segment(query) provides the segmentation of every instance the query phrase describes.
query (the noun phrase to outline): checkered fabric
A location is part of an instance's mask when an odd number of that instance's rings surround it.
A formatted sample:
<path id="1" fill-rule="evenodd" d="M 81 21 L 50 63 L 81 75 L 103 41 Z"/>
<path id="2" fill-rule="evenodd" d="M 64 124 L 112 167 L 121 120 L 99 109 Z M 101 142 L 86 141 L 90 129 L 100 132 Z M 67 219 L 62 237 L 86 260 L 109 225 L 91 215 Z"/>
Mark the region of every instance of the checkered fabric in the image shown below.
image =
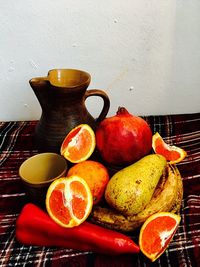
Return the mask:
<path id="1" fill-rule="evenodd" d="M 89 252 L 84 252 L 74 251 L 70 249 L 30 246 L 25 246 L 18 243 L 15 238 L 15 223 L 21 209 L 27 202 L 27 197 L 20 180 L 18 172 L 19 167 L 23 161 L 38 152 L 34 147 L 33 142 L 34 131 L 37 121 L 21 121 L 1 122 L 0 125 L 0 225 L 0 266 L 59 266 L 93 266 L 97 267 L 104 266 L 108 267 L 113 266 L 123 266 L 127 267 L 132 266 L 144 267 L 149 266 L 188 266 L 200 266 L 200 165 L 200 113 L 196 114 L 171 115 L 159 116 L 150 116 L 144 117 L 150 125 L 154 134 L 157 130 L 167 143 L 179 146 L 186 150 L 188 155 L 186 159 L 181 162 L 177 166 L 182 176 L 184 187 L 184 196 L 181 209 L 181 222 L 177 231 L 173 239 L 165 253 L 153 264 L 141 254 L 134 255 L 107 256 Z M 137 242 L 137 236 L 133 234 L 132 238 Z"/>

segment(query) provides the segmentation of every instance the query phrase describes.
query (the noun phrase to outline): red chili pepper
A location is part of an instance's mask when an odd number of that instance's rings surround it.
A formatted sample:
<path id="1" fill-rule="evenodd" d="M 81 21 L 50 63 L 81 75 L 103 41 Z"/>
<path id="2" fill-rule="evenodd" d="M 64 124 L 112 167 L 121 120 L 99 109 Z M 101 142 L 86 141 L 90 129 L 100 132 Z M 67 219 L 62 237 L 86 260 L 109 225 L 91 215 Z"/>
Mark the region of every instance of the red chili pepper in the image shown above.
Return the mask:
<path id="1" fill-rule="evenodd" d="M 30 203 L 24 206 L 16 222 L 16 236 L 17 240 L 23 244 L 27 245 L 46 246 L 52 246 L 63 247 L 83 251 L 91 251 L 99 253 L 108 254 L 139 253 L 139 247 L 127 236 L 121 233 L 98 226 L 94 224 L 88 222 L 84 222 L 80 225 L 72 228 L 66 228 L 62 227 L 52 220 L 47 213 L 35 205 Z"/>

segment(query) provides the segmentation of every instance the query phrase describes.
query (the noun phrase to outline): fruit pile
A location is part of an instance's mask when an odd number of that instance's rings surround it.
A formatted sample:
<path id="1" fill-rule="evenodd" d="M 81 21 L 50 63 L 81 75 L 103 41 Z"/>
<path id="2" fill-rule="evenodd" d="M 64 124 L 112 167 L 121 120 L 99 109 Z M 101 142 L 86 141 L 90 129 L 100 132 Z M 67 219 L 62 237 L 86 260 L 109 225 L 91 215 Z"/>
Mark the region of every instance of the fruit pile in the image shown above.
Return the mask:
<path id="1" fill-rule="evenodd" d="M 115 116 L 107 118 L 100 122 L 95 131 L 87 124 L 78 125 L 68 133 L 61 146 L 61 154 L 71 165 L 66 177 L 60 178 L 53 182 L 48 189 L 46 197 L 46 210 L 55 223 L 63 228 L 80 229 L 87 220 L 107 230 L 127 232 L 139 230 L 139 246 L 141 251 L 152 261 L 156 260 L 165 250 L 175 233 L 180 221 L 180 216 L 175 214 L 179 211 L 183 194 L 183 188 L 181 176 L 175 164 L 183 160 L 186 156 L 186 152 L 181 148 L 167 144 L 158 133 L 153 134 L 147 122 L 142 118 L 132 115 L 124 108 L 120 107 Z M 109 166 L 115 167 L 117 171 L 114 175 L 110 175 Z M 96 152 L 100 156 L 98 161 L 92 159 Z M 136 245 L 132 251 L 139 252 Z M 130 240 L 125 240 L 133 246 Z"/>

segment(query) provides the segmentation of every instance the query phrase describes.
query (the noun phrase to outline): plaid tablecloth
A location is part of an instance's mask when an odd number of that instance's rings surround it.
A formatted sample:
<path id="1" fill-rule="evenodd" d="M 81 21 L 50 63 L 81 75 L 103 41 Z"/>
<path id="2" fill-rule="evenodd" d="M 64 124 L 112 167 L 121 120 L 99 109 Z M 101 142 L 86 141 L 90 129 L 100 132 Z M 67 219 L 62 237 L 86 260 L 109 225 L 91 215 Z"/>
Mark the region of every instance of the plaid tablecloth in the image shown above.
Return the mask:
<path id="1" fill-rule="evenodd" d="M 15 221 L 21 209 L 27 201 L 27 197 L 20 180 L 18 173 L 19 166 L 24 160 L 37 153 L 33 143 L 33 135 L 37 121 L 0 122 L 0 127 L 0 229 L 0 266 L 82 266 L 96 266 L 94 267 L 104 266 L 108 267 L 113 266 L 176 266 L 200 266 L 200 165 L 200 113 L 196 114 L 173 115 L 159 116 L 149 116 L 144 118 L 149 122 L 154 133 L 157 131 L 162 135 L 167 143 L 176 145 L 185 149 L 188 155 L 186 159 L 177 165 L 182 176 L 184 187 L 184 196 L 181 209 L 181 223 L 173 239 L 165 253 L 153 264 L 148 261 L 142 254 L 136 255 L 109 256 L 101 255 L 90 252 L 79 252 L 69 249 L 29 246 L 25 246 L 18 243 L 15 238 Z M 137 236 L 130 236 L 137 241 Z"/>

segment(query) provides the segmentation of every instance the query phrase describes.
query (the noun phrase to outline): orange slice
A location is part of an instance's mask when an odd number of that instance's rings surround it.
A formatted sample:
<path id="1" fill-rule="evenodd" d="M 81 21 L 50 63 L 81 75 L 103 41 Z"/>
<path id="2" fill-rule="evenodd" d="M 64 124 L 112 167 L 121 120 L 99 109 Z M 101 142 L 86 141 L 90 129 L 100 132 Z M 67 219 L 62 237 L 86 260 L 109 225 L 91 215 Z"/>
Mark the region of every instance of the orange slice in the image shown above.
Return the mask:
<path id="1" fill-rule="evenodd" d="M 156 260 L 165 251 L 173 237 L 177 229 L 180 222 L 180 216 L 173 213 L 167 212 L 161 212 L 153 215 L 148 218 L 143 225 L 140 230 L 139 239 L 139 245 L 141 250 L 145 256 L 149 258 L 152 262 Z"/>
<path id="2" fill-rule="evenodd" d="M 72 129 L 65 138 L 61 146 L 61 155 L 62 155 L 69 161 L 73 163 L 78 163 L 86 160 L 90 157 L 93 152 L 95 148 L 96 143 L 95 139 L 95 135 L 93 130 L 89 125 L 85 124 L 82 124 Z"/>
<path id="3" fill-rule="evenodd" d="M 187 155 L 186 151 L 176 146 L 171 146 L 165 143 L 165 142 L 162 138 L 158 132 L 157 132 L 153 135 L 152 140 L 152 145 L 153 149 L 156 154 L 159 154 L 165 157 L 167 161 L 169 161 L 170 164 L 175 164 L 181 162 Z"/>
<path id="4" fill-rule="evenodd" d="M 79 225 L 86 220 L 90 213 L 93 205 L 92 194 L 89 187 L 85 181 L 81 177 L 73 175 L 67 178 L 60 178 L 56 180 L 49 186 L 46 197 L 46 205 L 47 211 L 50 216 L 55 222 L 64 227 L 69 227 L 67 228 L 73 227 Z"/>

